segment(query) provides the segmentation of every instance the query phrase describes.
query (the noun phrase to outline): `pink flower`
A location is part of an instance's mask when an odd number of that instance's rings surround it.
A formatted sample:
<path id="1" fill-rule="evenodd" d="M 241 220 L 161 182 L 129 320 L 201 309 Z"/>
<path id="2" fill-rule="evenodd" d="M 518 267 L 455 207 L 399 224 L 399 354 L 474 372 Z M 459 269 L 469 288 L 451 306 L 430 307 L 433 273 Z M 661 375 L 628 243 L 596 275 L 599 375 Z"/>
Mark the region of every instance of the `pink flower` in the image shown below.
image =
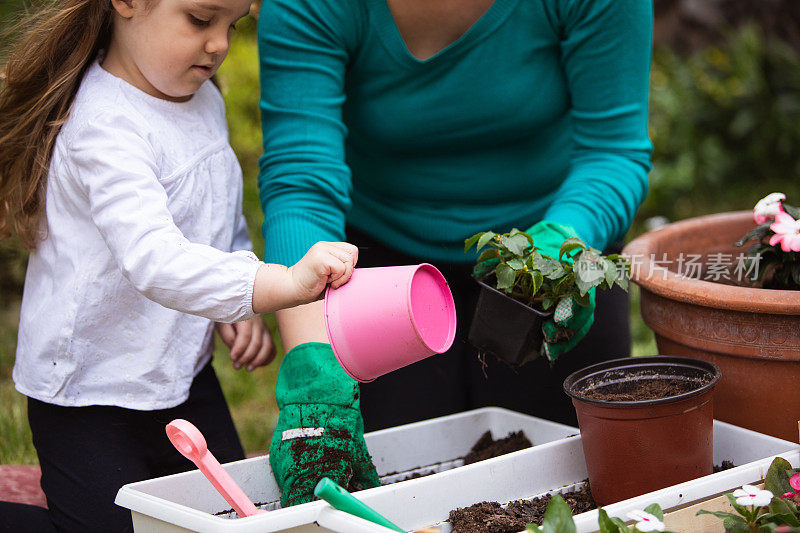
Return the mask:
<path id="1" fill-rule="evenodd" d="M 780 212 L 775 215 L 775 222 L 769 226 L 774 233 L 769 242 L 772 247 L 779 243 L 781 244 L 781 249 L 785 252 L 793 251 L 800 252 L 800 221 L 796 220 L 790 215 L 784 212 Z"/>
<path id="2" fill-rule="evenodd" d="M 786 196 L 782 193 L 771 193 L 759 201 L 754 208 L 753 213 L 754 221 L 758 224 L 762 224 L 776 216 L 779 213 L 783 212 L 781 201 L 785 200 Z"/>
<path id="3" fill-rule="evenodd" d="M 798 472 L 793 474 L 790 478 L 789 482 L 792 488 L 796 491 L 800 491 L 800 472 Z"/>

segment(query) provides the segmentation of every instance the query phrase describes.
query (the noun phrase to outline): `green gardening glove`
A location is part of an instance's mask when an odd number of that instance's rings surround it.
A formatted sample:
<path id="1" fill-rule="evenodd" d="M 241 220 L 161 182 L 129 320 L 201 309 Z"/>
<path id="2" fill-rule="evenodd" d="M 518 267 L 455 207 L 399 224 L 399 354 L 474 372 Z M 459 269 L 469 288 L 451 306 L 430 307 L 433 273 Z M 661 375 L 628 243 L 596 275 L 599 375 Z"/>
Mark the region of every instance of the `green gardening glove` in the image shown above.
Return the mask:
<path id="1" fill-rule="evenodd" d="M 554 362 L 559 356 L 575 347 L 578 343 L 588 332 L 594 322 L 595 296 L 595 288 L 590 288 L 589 293 L 589 305 L 583 306 L 576 303 L 571 297 L 563 298 L 557 303 L 552 318 L 545 322 L 542 328 L 545 339 L 542 345 L 542 353 L 550 362 Z M 548 221 L 540 221 L 526 232 L 532 236 L 534 244 L 542 254 L 557 259 L 561 245 L 566 238 L 578 236 L 574 230 L 568 226 Z"/>
<path id="2" fill-rule="evenodd" d="M 380 482 L 363 438 L 364 426 L 360 410 L 358 382 L 348 376 L 338 363 L 329 344 L 319 343 L 306 343 L 298 346 L 285 355 L 277 378 L 276 399 L 280 410 L 277 426 L 273 435 L 269 457 L 274 477 L 281 491 L 281 505 L 286 507 L 315 500 L 314 489 L 320 478 L 327 477 L 351 491 L 379 486 Z"/>

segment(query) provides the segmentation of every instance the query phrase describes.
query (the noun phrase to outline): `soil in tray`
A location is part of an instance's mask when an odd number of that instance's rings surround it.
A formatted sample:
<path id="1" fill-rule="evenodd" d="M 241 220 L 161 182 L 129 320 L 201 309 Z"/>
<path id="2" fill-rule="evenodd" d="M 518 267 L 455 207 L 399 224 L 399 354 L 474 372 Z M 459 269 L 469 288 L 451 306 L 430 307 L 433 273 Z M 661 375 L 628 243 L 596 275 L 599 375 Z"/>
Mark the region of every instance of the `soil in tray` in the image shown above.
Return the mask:
<path id="1" fill-rule="evenodd" d="M 464 458 L 464 464 L 466 465 L 532 447 L 532 443 L 521 430 L 509 433 L 506 437 L 496 440 L 494 440 L 490 431 L 486 431 L 473 446 L 470 451 Z M 427 472 L 416 472 L 391 483 L 394 483 L 427 476 L 436 473 L 432 470 Z M 394 475 L 398 472 L 393 472 L 386 475 Z"/>
<path id="2" fill-rule="evenodd" d="M 611 383 L 580 391 L 582 395 L 593 399 L 612 401 L 645 401 L 672 397 L 698 389 L 711 380 L 711 376 L 704 376 L 700 378 L 691 380 L 683 379 L 676 379 L 653 377 L 653 378 Z"/>
<path id="3" fill-rule="evenodd" d="M 541 525 L 546 509 L 552 497 L 548 495 L 530 500 L 520 500 L 511 502 L 504 508 L 497 502 L 482 502 L 469 507 L 452 510 L 449 517 L 453 533 L 514 533 L 525 530 L 526 524 L 531 523 Z M 588 481 L 581 489 L 561 494 L 572 510 L 573 515 L 595 509 L 596 505 L 591 495 Z"/>
<path id="4" fill-rule="evenodd" d="M 713 472 L 716 473 L 724 471 L 735 467 L 734 463 L 731 461 L 727 460 L 723 460 L 721 464 L 722 465 L 714 465 L 713 468 Z"/>
<path id="5" fill-rule="evenodd" d="M 532 447 L 531 441 L 526 437 L 522 431 L 512 432 L 507 436 L 498 440 L 494 440 L 490 431 L 486 431 L 473 446 L 470 452 L 465 456 L 464 461 L 465 465 Z"/>

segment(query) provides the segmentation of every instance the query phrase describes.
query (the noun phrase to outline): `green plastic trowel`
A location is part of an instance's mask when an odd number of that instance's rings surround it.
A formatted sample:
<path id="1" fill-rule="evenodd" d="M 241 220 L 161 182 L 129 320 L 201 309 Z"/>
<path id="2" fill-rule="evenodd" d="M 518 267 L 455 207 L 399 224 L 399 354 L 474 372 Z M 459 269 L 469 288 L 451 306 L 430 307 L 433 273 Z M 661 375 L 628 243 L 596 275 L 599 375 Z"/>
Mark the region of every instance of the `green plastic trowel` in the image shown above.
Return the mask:
<path id="1" fill-rule="evenodd" d="M 314 491 L 315 496 L 327 502 L 334 508 L 401 533 L 405 533 L 405 531 L 391 522 L 383 516 L 356 498 L 329 478 L 324 476 L 317 484 Z"/>

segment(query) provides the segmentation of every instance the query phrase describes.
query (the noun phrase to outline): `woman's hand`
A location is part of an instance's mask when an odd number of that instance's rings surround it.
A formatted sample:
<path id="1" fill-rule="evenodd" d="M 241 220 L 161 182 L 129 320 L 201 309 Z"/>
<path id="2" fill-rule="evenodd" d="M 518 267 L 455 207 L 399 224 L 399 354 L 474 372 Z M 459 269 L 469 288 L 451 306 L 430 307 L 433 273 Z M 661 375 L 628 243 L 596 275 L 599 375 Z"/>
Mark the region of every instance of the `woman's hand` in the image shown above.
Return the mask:
<path id="1" fill-rule="evenodd" d="M 216 329 L 221 339 L 230 349 L 230 356 L 235 368 L 239 369 L 246 366 L 247 370 L 251 371 L 258 367 L 267 365 L 272 362 L 276 354 L 276 349 L 267 327 L 259 315 L 251 319 L 231 324 L 217 323 Z"/>
<path id="2" fill-rule="evenodd" d="M 358 259 L 358 250 L 356 246 L 345 242 L 317 242 L 309 250 L 297 263 L 288 269 L 288 273 L 295 296 L 299 303 L 309 303 L 315 301 L 321 295 L 327 284 L 336 289 L 348 281 L 352 274 Z"/>

